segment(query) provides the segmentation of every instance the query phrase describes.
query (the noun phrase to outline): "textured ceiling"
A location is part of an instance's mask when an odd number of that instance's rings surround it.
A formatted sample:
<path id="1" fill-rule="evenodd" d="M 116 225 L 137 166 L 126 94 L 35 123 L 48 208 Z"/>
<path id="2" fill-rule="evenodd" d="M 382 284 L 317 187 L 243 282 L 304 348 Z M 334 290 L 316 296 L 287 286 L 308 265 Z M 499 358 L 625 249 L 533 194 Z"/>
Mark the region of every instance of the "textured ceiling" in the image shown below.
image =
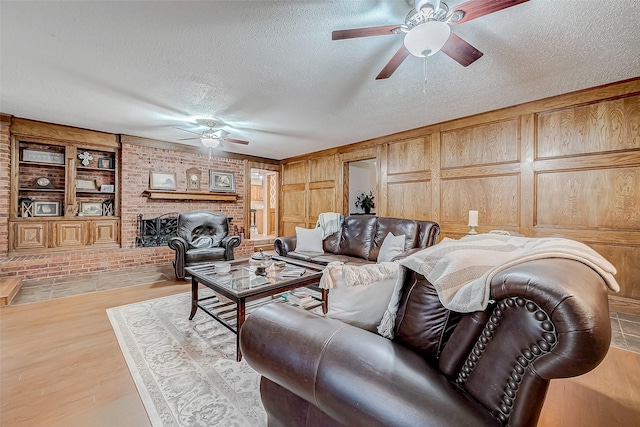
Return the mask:
<path id="1" fill-rule="evenodd" d="M 428 91 L 423 95 L 423 61 L 410 56 L 389 80 L 373 80 L 402 43 L 402 36 L 395 35 L 336 41 L 331 41 L 331 30 L 402 23 L 411 7 L 405 0 L 262 1 L 0 1 L 1 37 L 0 111 L 14 116 L 174 142 L 193 135 L 175 128 L 203 131 L 194 121 L 199 118 L 215 118 L 225 122 L 231 137 L 252 141 L 248 147 L 225 143 L 226 151 L 280 159 L 401 131 L 589 87 L 640 76 L 640 1 L 636 0 L 534 0 L 451 28 L 485 55 L 466 69 L 440 52 L 428 60 Z M 199 146 L 199 140 L 182 142 Z M 463 1 L 449 1 L 450 8 Z"/>

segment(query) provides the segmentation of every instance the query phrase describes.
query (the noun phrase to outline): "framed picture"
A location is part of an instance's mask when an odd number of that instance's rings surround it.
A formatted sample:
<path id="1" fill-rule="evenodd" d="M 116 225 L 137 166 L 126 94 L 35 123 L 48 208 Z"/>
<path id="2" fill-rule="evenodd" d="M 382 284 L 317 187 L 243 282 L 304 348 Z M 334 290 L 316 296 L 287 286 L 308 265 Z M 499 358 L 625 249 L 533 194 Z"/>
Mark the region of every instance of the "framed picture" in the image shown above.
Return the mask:
<path id="1" fill-rule="evenodd" d="M 177 184 L 176 173 L 168 172 L 160 172 L 150 171 L 150 189 L 163 190 L 177 190 Z"/>
<path id="2" fill-rule="evenodd" d="M 196 168 L 191 168 L 186 170 L 187 187 L 187 191 L 193 190 L 198 191 L 200 190 L 201 174 L 200 170 Z"/>
<path id="3" fill-rule="evenodd" d="M 80 211 L 83 215 L 90 216 L 102 216 L 102 203 L 98 202 L 81 202 L 80 207 Z"/>
<path id="4" fill-rule="evenodd" d="M 97 184 L 95 180 L 76 179 L 76 189 L 79 190 L 97 190 Z"/>
<path id="5" fill-rule="evenodd" d="M 235 183 L 234 174 L 231 172 L 222 172 L 210 170 L 209 173 L 210 173 L 209 188 L 210 192 L 235 192 Z"/>
<path id="6" fill-rule="evenodd" d="M 98 160 L 98 168 L 105 169 L 112 169 L 114 168 L 113 159 L 109 157 L 100 157 Z"/>
<path id="7" fill-rule="evenodd" d="M 101 185 L 100 187 L 100 191 L 103 192 L 108 192 L 113 193 L 115 190 L 115 185 Z"/>
<path id="8" fill-rule="evenodd" d="M 44 202 L 35 201 L 33 204 L 33 216 L 60 216 L 60 202 Z"/>
<path id="9" fill-rule="evenodd" d="M 65 164 L 65 157 L 64 153 L 62 153 L 47 151 L 32 150 L 24 149 L 22 153 L 22 160 L 27 161 L 43 163 L 58 164 Z"/>

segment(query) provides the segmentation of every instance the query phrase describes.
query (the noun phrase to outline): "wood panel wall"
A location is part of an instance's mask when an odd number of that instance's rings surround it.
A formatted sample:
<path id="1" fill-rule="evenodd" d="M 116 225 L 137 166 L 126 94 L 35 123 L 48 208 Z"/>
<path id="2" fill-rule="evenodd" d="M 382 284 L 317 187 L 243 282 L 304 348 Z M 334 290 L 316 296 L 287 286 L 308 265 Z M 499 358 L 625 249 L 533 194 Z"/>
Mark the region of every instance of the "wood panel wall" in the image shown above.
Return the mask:
<path id="1" fill-rule="evenodd" d="M 348 194 L 348 162 L 368 158 L 377 158 L 379 166 L 376 203 L 378 215 L 433 220 L 440 223 L 443 236 L 458 238 L 467 233 L 468 210 L 479 210 L 479 232 L 501 229 L 531 237 L 561 236 L 584 242 L 600 252 L 616 266 L 621 287 L 620 297 L 640 300 L 640 79 L 634 79 L 438 124 L 282 161 L 282 198 L 281 235 L 294 235 L 296 226 L 313 227 L 320 211 L 347 212 L 344 201 Z"/>

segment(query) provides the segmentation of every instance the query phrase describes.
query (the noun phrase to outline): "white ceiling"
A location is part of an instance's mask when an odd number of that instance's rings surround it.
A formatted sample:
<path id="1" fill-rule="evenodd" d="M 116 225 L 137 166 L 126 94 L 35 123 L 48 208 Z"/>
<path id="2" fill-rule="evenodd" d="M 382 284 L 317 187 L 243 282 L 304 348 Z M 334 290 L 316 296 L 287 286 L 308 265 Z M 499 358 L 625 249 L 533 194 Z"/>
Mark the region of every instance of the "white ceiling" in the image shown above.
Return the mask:
<path id="1" fill-rule="evenodd" d="M 410 56 L 389 80 L 373 80 L 402 43 L 402 35 L 395 35 L 331 41 L 332 30 L 402 23 L 411 6 L 404 0 L 258 1 L 0 1 L 1 38 L 0 111 L 15 116 L 103 131 L 173 141 L 194 136 L 174 127 L 203 131 L 194 123 L 197 118 L 215 118 L 225 122 L 231 137 L 250 140 L 250 145 L 225 144 L 228 151 L 278 159 L 329 148 L 567 92 L 640 76 L 640 0 L 535 0 L 452 27 L 453 31 L 485 54 L 466 69 L 440 52 L 428 60 L 428 94 L 423 94 L 423 61 Z M 448 1 L 450 8 L 464 1 Z M 200 145 L 198 139 L 186 143 Z"/>

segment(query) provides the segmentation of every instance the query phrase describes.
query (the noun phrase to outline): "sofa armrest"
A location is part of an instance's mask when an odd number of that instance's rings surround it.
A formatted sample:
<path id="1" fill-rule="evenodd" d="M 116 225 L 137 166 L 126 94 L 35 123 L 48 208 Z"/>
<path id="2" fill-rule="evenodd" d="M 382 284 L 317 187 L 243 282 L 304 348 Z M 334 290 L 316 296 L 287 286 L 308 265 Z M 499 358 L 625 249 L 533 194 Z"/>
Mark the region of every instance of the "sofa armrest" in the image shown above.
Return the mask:
<path id="1" fill-rule="evenodd" d="M 297 236 L 288 236 L 286 237 L 279 237 L 274 240 L 274 248 L 277 253 L 281 256 L 287 256 L 287 253 L 291 251 L 295 251 L 297 243 Z"/>
<path id="2" fill-rule="evenodd" d="M 234 249 L 239 246 L 241 242 L 241 238 L 238 236 L 229 236 L 229 235 L 222 239 L 220 246 L 225 248 L 225 260 L 234 260 Z"/>
<path id="3" fill-rule="evenodd" d="M 184 269 L 185 265 L 185 256 L 187 249 L 188 251 L 189 246 L 186 240 L 180 237 L 173 237 L 168 241 L 168 246 L 175 251 L 174 269 L 177 279 L 185 279 L 185 273 Z"/>
<path id="4" fill-rule="evenodd" d="M 427 419 L 433 425 L 498 425 L 498 421 L 476 402 L 463 393 L 424 359 L 410 350 L 380 336 L 332 319 L 322 317 L 284 304 L 272 303 L 259 308 L 247 318 L 240 332 L 240 343 L 243 355 L 249 364 L 262 375 L 312 404 L 343 425 L 359 426 L 424 425 Z"/>

